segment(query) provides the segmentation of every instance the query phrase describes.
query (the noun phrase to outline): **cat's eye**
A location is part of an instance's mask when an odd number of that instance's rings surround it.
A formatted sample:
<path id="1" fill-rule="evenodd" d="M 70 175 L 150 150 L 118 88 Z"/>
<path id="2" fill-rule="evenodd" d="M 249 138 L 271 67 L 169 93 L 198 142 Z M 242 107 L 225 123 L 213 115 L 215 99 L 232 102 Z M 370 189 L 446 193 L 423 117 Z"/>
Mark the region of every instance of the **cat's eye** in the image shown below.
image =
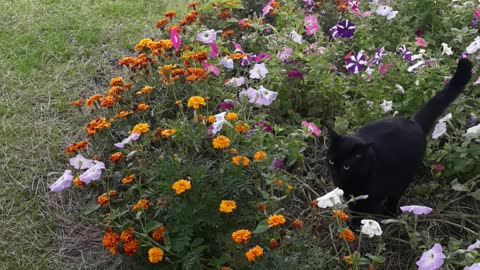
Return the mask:
<path id="1" fill-rule="evenodd" d="M 344 165 L 343 168 L 345 170 L 349 170 L 350 168 L 350 166 Z"/>
<path id="2" fill-rule="evenodd" d="M 329 164 L 334 165 L 334 161 L 330 160 L 328 160 Z"/>

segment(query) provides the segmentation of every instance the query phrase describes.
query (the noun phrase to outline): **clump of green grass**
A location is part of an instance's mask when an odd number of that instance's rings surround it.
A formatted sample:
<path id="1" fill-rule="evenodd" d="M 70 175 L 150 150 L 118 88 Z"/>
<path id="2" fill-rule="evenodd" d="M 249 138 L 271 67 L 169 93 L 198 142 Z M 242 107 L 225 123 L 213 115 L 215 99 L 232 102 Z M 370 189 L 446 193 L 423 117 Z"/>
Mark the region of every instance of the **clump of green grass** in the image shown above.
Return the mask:
<path id="1" fill-rule="evenodd" d="M 101 249 L 101 234 L 92 223 L 80 218 L 83 206 L 73 202 L 69 194 L 56 195 L 48 192 L 48 187 L 59 175 L 60 162 L 64 162 L 63 148 L 74 140 L 79 126 L 84 125 L 84 117 L 68 106 L 68 102 L 106 88 L 110 78 L 119 74 L 116 61 L 128 52 L 139 39 L 149 36 L 156 29 L 152 27 L 165 11 L 182 6 L 183 0 L 173 4 L 162 1 L 148 1 L 144 0 L 96 1 L 83 0 L 69 1 L 0 1 L 0 39 L 3 43 L 0 47 L 0 145 L 0 227 L 0 269 L 101 269 L 114 268 L 120 263 L 120 259 L 112 258 Z"/>

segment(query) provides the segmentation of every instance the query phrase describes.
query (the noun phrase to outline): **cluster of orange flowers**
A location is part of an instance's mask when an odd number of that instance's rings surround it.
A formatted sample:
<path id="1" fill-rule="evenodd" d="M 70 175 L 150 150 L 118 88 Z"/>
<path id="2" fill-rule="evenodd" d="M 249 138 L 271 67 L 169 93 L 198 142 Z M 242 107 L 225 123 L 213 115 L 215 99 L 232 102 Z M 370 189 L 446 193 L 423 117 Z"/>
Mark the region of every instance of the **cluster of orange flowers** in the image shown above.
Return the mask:
<path id="1" fill-rule="evenodd" d="M 115 164 L 120 162 L 124 157 L 123 153 L 119 152 L 116 152 L 116 153 L 111 154 L 109 158 L 110 162 Z"/>
<path id="2" fill-rule="evenodd" d="M 165 129 L 157 128 L 154 133 L 154 138 L 157 139 L 166 139 L 170 137 L 171 137 L 177 133 L 177 130 L 173 129 Z"/>
<path id="3" fill-rule="evenodd" d="M 235 243 L 240 244 L 246 244 L 247 242 L 251 237 L 251 232 L 248 230 L 238 230 L 232 233 L 232 239 Z"/>
<path id="4" fill-rule="evenodd" d="M 222 200 L 219 207 L 219 211 L 222 213 L 230 214 L 231 213 L 237 208 L 236 202 L 231 200 Z"/>
<path id="5" fill-rule="evenodd" d="M 342 211 L 338 210 L 334 210 L 333 213 L 333 218 L 336 219 L 341 219 L 343 221 L 347 221 L 349 218 L 349 216 Z"/>
<path id="6" fill-rule="evenodd" d="M 79 152 L 79 151 L 84 150 L 87 148 L 88 144 L 88 142 L 84 141 L 80 141 L 82 142 L 74 143 L 65 149 L 66 154 L 68 155 Z"/>
<path id="7" fill-rule="evenodd" d="M 130 174 L 132 175 L 129 175 L 123 178 L 121 181 L 122 184 L 127 185 L 131 183 L 132 183 L 135 178 L 135 174 Z"/>
<path id="8" fill-rule="evenodd" d="M 117 191 L 113 190 L 112 190 L 107 193 L 104 193 L 97 198 L 97 202 L 100 206 L 105 207 L 107 206 L 111 198 L 118 196 L 119 193 Z"/>
<path id="9" fill-rule="evenodd" d="M 150 201 L 145 199 L 140 199 L 133 207 L 133 211 L 136 212 L 138 212 L 141 208 L 144 211 L 148 210 L 150 206 Z"/>
<path id="10" fill-rule="evenodd" d="M 264 251 L 262 250 L 264 249 L 259 246 L 258 245 L 246 252 L 246 257 L 249 262 L 255 262 L 256 259 L 262 256 L 263 256 Z"/>
<path id="11" fill-rule="evenodd" d="M 134 239 L 135 233 L 133 227 L 123 231 L 120 236 L 116 233 L 111 231 L 111 229 L 107 229 L 106 233 L 104 234 L 102 243 L 105 248 L 108 248 L 112 256 L 117 253 L 117 249 L 121 241 L 123 245 L 123 250 L 126 255 L 130 256 L 134 254 L 138 251 L 139 243 L 138 239 Z"/>
<path id="12" fill-rule="evenodd" d="M 94 120 L 93 120 L 86 125 L 83 129 L 87 132 L 88 135 L 95 135 L 98 130 L 101 130 L 112 127 L 110 123 L 106 121 L 106 118 L 99 118 Z"/>
<path id="13" fill-rule="evenodd" d="M 270 228 L 275 227 L 281 226 L 281 225 L 285 224 L 286 220 L 283 215 L 274 215 L 268 218 L 268 224 Z"/>
<path id="14" fill-rule="evenodd" d="M 349 243 L 351 243 L 355 240 L 355 236 L 353 232 L 349 229 L 345 229 L 338 235 L 339 239 L 343 239 Z"/>
<path id="15" fill-rule="evenodd" d="M 124 66 L 129 68 L 134 72 L 141 69 L 145 69 L 147 68 L 149 63 L 151 64 L 155 64 L 157 62 L 156 61 L 150 58 L 148 58 L 146 53 L 142 53 L 135 57 L 136 58 L 128 57 L 120 58 L 119 63 L 120 66 Z"/>
<path id="16" fill-rule="evenodd" d="M 222 135 L 217 137 L 212 141 L 212 144 L 213 148 L 218 150 L 225 149 L 229 147 L 231 142 L 229 138 L 225 136 Z"/>
<path id="17" fill-rule="evenodd" d="M 244 156 L 237 155 L 237 156 L 232 157 L 232 164 L 236 166 L 241 166 L 246 167 L 250 166 L 250 159 Z"/>

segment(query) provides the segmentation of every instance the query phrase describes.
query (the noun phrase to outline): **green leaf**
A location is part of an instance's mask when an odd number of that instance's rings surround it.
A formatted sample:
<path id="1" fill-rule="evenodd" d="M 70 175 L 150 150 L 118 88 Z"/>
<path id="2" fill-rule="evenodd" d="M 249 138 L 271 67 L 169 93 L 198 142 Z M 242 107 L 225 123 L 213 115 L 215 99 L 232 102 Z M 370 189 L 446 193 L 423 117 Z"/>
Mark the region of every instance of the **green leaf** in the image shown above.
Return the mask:
<path id="1" fill-rule="evenodd" d="M 88 215 L 96 211 L 100 206 L 99 204 L 96 204 L 92 207 L 91 207 L 84 212 L 84 215 Z"/>
<path id="2" fill-rule="evenodd" d="M 335 125 L 334 129 L 337 133 L 341 134 L 345 134 L 347 131 L 349 125 L 349 121 L 346 119 L 342 117 L 335 117 Z"/>
<path id="3" fill-rule="evenodd" d="M 383 264 L 385 261 L 385 257 L 381 256 L 376 256 L 369 254 L 365 255 L 370 258 L 373 264 Z"/>
<path id="4" fill-rule="evenodd" d="M 452 189 L 456 191 L 466 192 L 470 191 L 470 189 L 464 185 L 459 183 L 457 179 L 456 179 L 452 181 L 451 184 Z"/>
<path id="5" fill-rule="evenodd" d="M 470 196 L 474 198 L 475 199 L 480 201 L 480 189 L 475 190 L 477 191 L 467 194 Z"/>
<path id="6" fill-rule="evenodd" d="M 268 224 L 266 219 L 264 220 L 263 220 L 258 224 L 256 228 L 252 233 L 255 234 L 260 234 L 268 230 L 269 228 Z"/>
<path id="7" fill-rule="evenodd" d="M 145 226 L 146 232 L 150 232 L 160 227 L 161 225 L 162 224 L 156 221 L 149 221 L 146 226 L 146 228 Z"/>

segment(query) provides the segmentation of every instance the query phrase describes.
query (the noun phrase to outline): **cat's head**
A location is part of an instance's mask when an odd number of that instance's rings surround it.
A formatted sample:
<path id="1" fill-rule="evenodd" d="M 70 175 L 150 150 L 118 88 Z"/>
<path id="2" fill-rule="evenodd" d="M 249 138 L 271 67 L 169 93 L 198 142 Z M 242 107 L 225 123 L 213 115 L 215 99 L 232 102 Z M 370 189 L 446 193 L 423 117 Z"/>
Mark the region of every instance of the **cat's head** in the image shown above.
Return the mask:
<path id="1" fill-rule="evenodd" d="M 367 143 L 355 136 L 340 136 L 332 130 L 329 130 L 329 138 L 330 144 L 327 153 L 327 163 L 334 179 L 342 179 L 346 178 L 367 176 L 369 174 L 372 164 L 372 158 L 371 143 Z"/>

